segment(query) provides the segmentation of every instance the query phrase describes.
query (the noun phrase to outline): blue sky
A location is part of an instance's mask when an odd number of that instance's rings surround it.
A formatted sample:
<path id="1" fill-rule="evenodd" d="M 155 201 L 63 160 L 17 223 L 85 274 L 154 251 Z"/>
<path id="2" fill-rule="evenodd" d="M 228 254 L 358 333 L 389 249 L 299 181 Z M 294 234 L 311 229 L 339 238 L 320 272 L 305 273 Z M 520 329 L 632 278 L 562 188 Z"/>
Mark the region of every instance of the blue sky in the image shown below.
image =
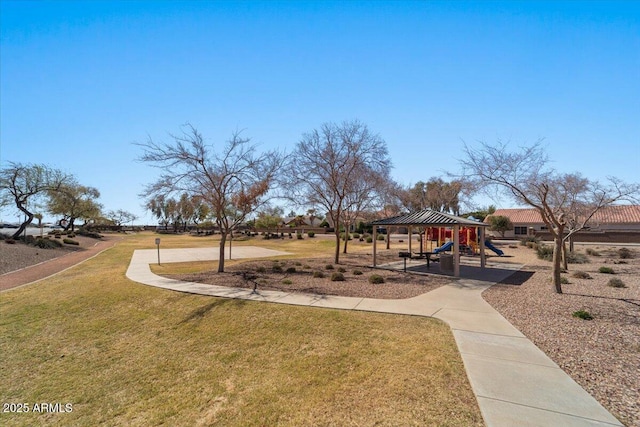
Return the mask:
<path id="1" fill-rule="evenodd" d="M 544 137 L 555 168 L 566 173 L 577 171 L 594 180 L 613 175 L 630 182 L 640 182 L 640 2 L 530 2 L 526 1 L 490 2 L 334 2 L 80 1 L 56 2 L 0 0 L 0 162 L 44 162 L 76 175 L 82 183 L 99 188 L 106 209 L 126 209 L 139 215 L 142 223 L 152 221 L 140 206 L 139 192 L 158 175 L 156 170 L 135 161 L 141 150 L 132 143 L 144 141 L 148 135 L 160 141 L 189 121 L 213 144 L 221 144 L 238 128 L 264 148 L 292 149 L 302 135 L 326 122 L 359 119 L 386 140 L 395 167 L 391 176 L 405 185 L 457 170 L 464 141 L 507 139 L 522 145 Z M 5 209 L 1 214 L 7 222 L 16 216 Z"/>

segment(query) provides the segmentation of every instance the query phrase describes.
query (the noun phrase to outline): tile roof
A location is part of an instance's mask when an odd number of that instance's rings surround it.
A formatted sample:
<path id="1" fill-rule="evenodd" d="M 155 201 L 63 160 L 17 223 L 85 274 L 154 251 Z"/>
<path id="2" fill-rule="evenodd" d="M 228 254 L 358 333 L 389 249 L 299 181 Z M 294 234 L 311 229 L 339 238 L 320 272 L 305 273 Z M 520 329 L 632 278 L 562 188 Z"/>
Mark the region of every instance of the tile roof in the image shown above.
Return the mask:
<path id="1" fill-rule="evenodd" d="M 451 226 L 455 225 L 470 226 L 487 226 L 487 224 L 480 222 L 459 217 L 452 215 L 431 210 L 430 208 L 412 213 L 378 220 L 371 222 L 371 225 L 410 225 L 433 226 Z"/>
<path id="2" fill-rule="evenodd" d="M 590 222 L 611 224 L 614 223 L 640 223 L 640 205 L 614 205 L 603 208 L 596 213 Z M 543 223 L 539 213 L 534 208 L 516 208 L 514 209 L 497 209 L 493 215 L 498 216 L 504 216 L 509 217 L 512 223 Z"/>

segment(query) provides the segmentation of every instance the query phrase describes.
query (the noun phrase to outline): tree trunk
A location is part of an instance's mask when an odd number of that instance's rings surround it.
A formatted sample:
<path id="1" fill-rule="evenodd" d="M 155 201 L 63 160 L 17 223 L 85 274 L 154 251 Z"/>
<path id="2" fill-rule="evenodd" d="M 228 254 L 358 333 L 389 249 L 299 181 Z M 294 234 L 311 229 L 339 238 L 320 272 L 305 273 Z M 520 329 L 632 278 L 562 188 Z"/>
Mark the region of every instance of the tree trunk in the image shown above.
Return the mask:
<path id="1" fill-rule="evenodd" d="M 390 248 L 390 240 L 391 232 L 392 228 L 388 226 L 387 225 L 386 244 L 386 249 L 389 250 Z"/>
<path id="2" fill-rule="evenodd" d="M 221 228 L 221 238 L 219 248 L 219 263 L 217 272 L 220 273 L 224 272 L 225 254 L 225 250 L 227 235 L 227 231 Z"/>
<path id="3" fill-rule="evenodd" d="M 561 277 L 561 266 L 562 250 L 563 246 L 562 241 L 562 235 L 560 234 L 554 238 L 554 243 L 552 275 L 553 286 L 554 286 L 556 293 L 562 294 Z"/>
<path id="4" fill-rule="evenodd" d="M 566 272 L 568 269 L 568 259 L 566 242 L 563 239 L 562 246 L 562 267 Z"/>
<path id="5" fill-rule="evenodd" d="M 21 207 L 19 207 L 21 211 L 27 215 L 27 220 L 21 224 L 17 231 L 13 234 L 11 238 L 15 240 L 19 238 L 19 237 L 24 231 L 28 225 L 32 222 L 34 214 L 33 214 L 29 212 L 25 209 Z"/>
<path id="6" fill-rule="evenodd" d="M 349 234 L 350 225 L 349 223 L 345 223 L 345 235 L 344 233 L 345 239 L 344 243 L 343 252 L 345 254 L 347 254 L 347 248 L 350 232 Z"/>
<path id="7" fill-rule="evenodd" d="M 335 252 L 334 263 L 337 264 L 339 263 L 340 247 L 340 233 L 339 228 L 336 228 L 335 230 L 336 244 Z"/>

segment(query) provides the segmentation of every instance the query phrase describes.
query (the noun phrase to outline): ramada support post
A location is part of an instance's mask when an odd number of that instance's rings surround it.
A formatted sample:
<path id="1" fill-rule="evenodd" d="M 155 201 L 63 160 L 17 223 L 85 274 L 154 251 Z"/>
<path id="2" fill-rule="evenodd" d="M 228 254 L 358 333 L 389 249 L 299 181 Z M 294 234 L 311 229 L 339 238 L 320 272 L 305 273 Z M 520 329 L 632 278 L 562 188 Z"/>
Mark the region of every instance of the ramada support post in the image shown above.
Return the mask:
<path id="1" fill-rule="evenodd" d="M 481 268 L 485 268 L 486 262 L 486 257 L 484 241 L 485 241 L 485 231 L 484 227 L 478 227 L 478 233 L 477 233 L 479 241 L 480 252 Z"/>
<path id="2" fill-rule="evenodd" d="M 460 259 L 459 240 L 460 242 L 459 235 L 460 228 L 457 224 L 453 226 L 452 235 L 453 233 L 453 251 L 454 277 L 460 277 Z"/>
<path id="3" fill-rule="evenodd" d="M 373 267 L 376 267 L 377 265 L 377 258 L 376 254 L 377 250 L 377 226 L 374 225 L 373 228 Z"/>

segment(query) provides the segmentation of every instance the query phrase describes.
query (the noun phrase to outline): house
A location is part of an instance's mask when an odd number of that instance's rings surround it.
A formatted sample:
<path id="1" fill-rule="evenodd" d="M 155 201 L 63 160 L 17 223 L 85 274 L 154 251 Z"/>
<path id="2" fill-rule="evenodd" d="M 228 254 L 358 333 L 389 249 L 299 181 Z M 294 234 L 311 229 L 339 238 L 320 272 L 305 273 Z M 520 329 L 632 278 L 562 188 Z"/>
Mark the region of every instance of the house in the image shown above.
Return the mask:
<path id="1" fill-rule="evenodd" d="M 320 227 L 320 225 L 324 220 L 315 216 L 303 215 L 299 215 L 297 216 L 284 218 L 282 223 L 284 227 L 289 227 L 293 228 L 298 227 L 311 227 L 313 228 Z"/>
<path id="2" fill-rule="evenodd" d="M 576 234 L 575 241 L 615 242 L 640 243 L 640 205 L 612 205 L 604 208 L 597 212 L 587 224 L 588 228 Z M 505 238 L 512 239 L 518 239 L 528 235 L 534 235 L 545 240 L 551 238 L 547 228 L 543 222 L 538 211 L 532 208 L 515 208 L 511 209 L 498 209 L 491 215 L 508 217 L 514 226 L 513 230 L 505 232 Z M 489 222 L 487 216 L 485 223 Z"/>

